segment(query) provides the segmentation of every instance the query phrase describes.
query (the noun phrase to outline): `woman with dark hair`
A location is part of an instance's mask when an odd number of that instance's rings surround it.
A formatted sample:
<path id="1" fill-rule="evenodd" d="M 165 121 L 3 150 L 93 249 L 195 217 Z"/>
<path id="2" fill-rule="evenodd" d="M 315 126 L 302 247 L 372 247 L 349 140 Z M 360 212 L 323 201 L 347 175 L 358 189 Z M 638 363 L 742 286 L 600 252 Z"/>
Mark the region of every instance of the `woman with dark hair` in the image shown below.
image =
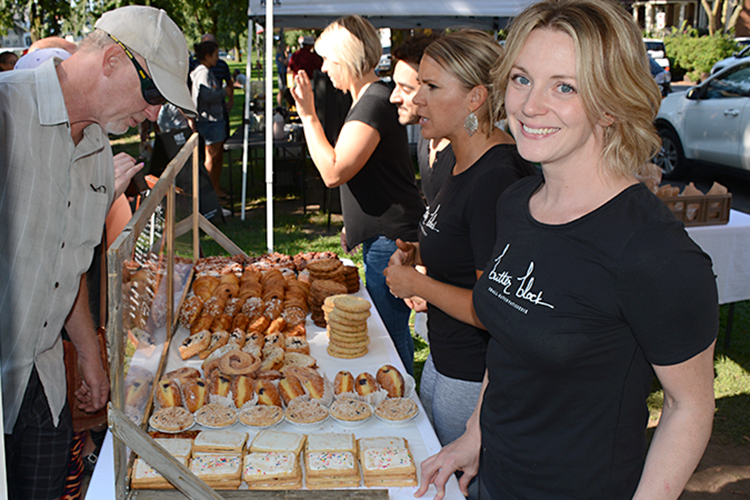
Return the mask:
<path id="1" fill-rule="evenodd" d="M 189 74 L 192 81 L 192 97 L 198 113 L 196 124 L 197 130 L 205 142 L 205 166 L 211 180 L 215 193 L 220 194 L 220 180 L 223 163 L 223 144 L 226 139 L 226 125 L 224 117 L 224 97 L 232 94 L 232 87 L 223 88 L 208 69 L 216 65 L 219 59 L 219 45 L 213 41 L 205 41 L 194 45 L 195 55 L 199 65 Z"/>

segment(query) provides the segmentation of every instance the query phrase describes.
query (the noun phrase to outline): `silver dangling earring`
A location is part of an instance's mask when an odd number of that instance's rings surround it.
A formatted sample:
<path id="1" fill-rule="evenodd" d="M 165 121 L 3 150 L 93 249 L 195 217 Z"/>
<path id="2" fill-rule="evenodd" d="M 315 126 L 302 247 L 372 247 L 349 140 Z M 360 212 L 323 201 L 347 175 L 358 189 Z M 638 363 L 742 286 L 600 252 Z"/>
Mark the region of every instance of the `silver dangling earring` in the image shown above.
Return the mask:
<path id="1" fill-rule="evenodd" d="M 472 111 L 465 119 L 464 123 L 464 127 L 470 137 L 477 131 L 478 127 L 478 120 L 476 116 Z"/>

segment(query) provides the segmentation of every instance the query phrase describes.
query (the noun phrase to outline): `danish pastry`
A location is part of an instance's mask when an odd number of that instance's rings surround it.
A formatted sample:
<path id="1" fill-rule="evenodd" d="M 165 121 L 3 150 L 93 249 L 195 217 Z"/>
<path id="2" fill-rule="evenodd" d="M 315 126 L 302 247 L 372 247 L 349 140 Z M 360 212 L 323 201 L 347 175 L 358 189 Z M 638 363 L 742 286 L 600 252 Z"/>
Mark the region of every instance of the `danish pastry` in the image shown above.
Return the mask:
<path id="1" fill-rule="evenodd" d="M 239 409 L 246 403 L 252 399 L 255 393 L 254 390 L 254 379 L 247 376 L 241 375 L 234 378 L 231 385 L 232 397 L 236 407 Z"/>
<path id="2" fill-rule="evenodd" d="M 284 403 L 288 405 L 294 398 L 304 395 L 305 391 L 300 382 L 297 378 L 291 375 L 288 375 L 279 380 L 279 391 L 284 401 Z"/>
<path id="3" fill-rule="evenodd" d="M 165 374 L 164 378 L 170 380 L 176 380 L 183 384 L 184 384 L 191 379 L 195 379 L 200 378 L 200 371 L 194 368 L 188 367 L 184 367 L 171 371 Z"/>
<path id="4" fill-rule="evenodd" d="M 357 393 L 361 396 L 365 396 L 373 393 L 379 390 L 378 382 L 371 374 L 364 372 L 356 376 L 355 383 L 355 388 Z"/>
<path id="5" fill-rule="evenodd" d="M 182 399 L 179 387 L 176 382 L 168 379 L 161 379 L 157 385 L 155 396 L 162 408 L 182 406 Z"/>
<path id="6" fill-rule="evenodd" d="M 376 375 L 377 381 L 382 388 L 388 392 L 388 398 L 394 398 L 396 397 L 400 398 L 404 396 L 405 388 L 404 379 L 400 372 L 394 367 L 391 365 L 383 365 L 378 371 Z"/>
<path id="7" fill-rule="evenodd" d="M 214 316 L 207 313 L 202 312 L 198 318 L 193 322 L 190 328 L 191 334 L 192 335 L 204 330 L 209 330 L 214 320 Z"/>
<path id="8" fill-rule="evenodd" d="M 258 396 L 258 404 L 269 406 L 281 406 L 281 398 L 277 388 L 270 380 L 258 379 L 255 383 L 255 390 Z"/>
<path id="9" fill-rule="evenodd" d="M 183 360 L 189 359 L 190 358 L 206 349 L 209 345 L 211 340 L 211 333 L 207 330 L 203 330 L 186 338 L 178 349 Z"/>
<path id="10" fill-rule="evenodd" d="M 219 363 L 219 370 L 224 374 L 232 376 L 235 375 L 254 375 L 258 370 L 261 365 L 260 359 L 246 352 L 239 350 L 234 350 L 225 354 L 221 359 Z"/>
<path id="11" fill-rule="evenodd" d="M 209 393 L 212 395 L 226 397 L 229 393 L 231 389 L 231 385 L 232 381 L 230 377 L 225 376 L 217 371 L 212 371 L 209 388 Z"/>
<path id="12" fill-rule="evenodd" d="M 185 300 L 179 312 L 179 324 L 188 329 L 192 326 L 193 323 L 199 316 L 203 307 L 204 301 L 200 296 L 195 295 Z"/>
<path id="13" fill-rule="evenodd" d="M 339 371 L 336 375 L 334 381 L 334 394 L 339 395 L 345 393 L 352 393 L 356 392 L 355 385 L 355 380 L 353 376 L 350 372 L 346 371 Z"/>
<path id="14" fill-rule="evenodd" d="M 197 277 L 192 285 L 192 290 L 195 295 L 201 297 L 205 301 L 209 299 L 212 296 L 213 292 L 218 285 L 220 280 L 216 277 L 207 275 Z"/>
<path id="15" fill-rule="evenodd" d="M 194 413 L 203 406 L 208 403 L 208 390 L 206 382 L 202 379 L 191 379 L 183 385 L 184 401 L 185 405 L 190 412 Z"/>
<path id="16" fill-rule="evenodd" d="M 210 342 L 208 347 L 198 354 L 201 360 L 205 359 L 212 353 L 219 348 L 227 344 L 229 336 L 229 333 L 225 330 L 220 330 L 212 333 Z"/>

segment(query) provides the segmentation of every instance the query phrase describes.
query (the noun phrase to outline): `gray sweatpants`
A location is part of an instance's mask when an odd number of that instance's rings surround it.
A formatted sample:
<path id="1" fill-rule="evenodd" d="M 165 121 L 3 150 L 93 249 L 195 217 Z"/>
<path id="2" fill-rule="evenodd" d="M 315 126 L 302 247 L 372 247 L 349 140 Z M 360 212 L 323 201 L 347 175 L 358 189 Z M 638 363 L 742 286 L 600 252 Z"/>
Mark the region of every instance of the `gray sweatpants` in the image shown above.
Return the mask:
<path id="1" fill-rule="evenodd" d="M 425 362 L 420 383 L 420 398 L 426 413 L 433 427 L 442 446 L 449 444 L 458 438 L 464 433 L 466 424 L 475 408 L 481 392 L 482 383 L 467 381 L 451 378 L 441 374 L 437 371 L 430 355 Z M 478 498 L 477 484 L 476 477 L 470 485 L 468 498 L 472 500 Z"/>

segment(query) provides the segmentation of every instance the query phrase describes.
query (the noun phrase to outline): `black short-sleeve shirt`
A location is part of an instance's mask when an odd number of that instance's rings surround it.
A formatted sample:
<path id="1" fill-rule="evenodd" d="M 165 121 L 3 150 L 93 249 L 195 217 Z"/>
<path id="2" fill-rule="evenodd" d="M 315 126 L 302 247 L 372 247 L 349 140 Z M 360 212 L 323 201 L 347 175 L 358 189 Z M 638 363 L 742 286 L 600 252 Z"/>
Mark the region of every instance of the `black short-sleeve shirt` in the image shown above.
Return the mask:
<path id="1" fill-rule="evenodd" d="M 492 147 L 468 169 L 457 175 L 450 175 L 426 210 L 420 223 L 420 254 L 429 276 L 441 282 L 471 290 L 476 282 L 476 270 L 483 270 L 490 257 L 495 242 L 496 208 L 497 201 L 503 191 L 520 178 L 535 174 L 533 167 L 518 155 L 515 145 L 503 144 Z M 428 330 L 431 354 L 438 372 L 451 378 L 481 382 L 485 371 L 484 362 L 489 334 L 485 331 L 455 319 L 433 305 L 428 303 Z"/>
<path id="2" fill-rule="evenodd" d="M 483 449 L 481 475 L 493 498 L 575 499 L 630 499 L 639 481 L 645 458 L 646 401 L 653 376 L 652 365 L 678 364 L 705 350 L 716 337 L 718 328 L 717 292 L 710 259 L 690 238 L 665 205 L 641 184 L 631 186 L 595 211 L 564 225 L 545 225 L 534 220 L 528 211 L 529 199 L 543 182 L 538 178 L 520 180 L 498 201 L 498 232 L 492 258 L 475 287 L 473 297 L 477 315 L 491 334 L 487 357 L 489 381 L 481 414 Z"/>
<path id="3" fill-rule="evenodd" d="M 381 235 L 394 240 L 398 238 L 408 241 L 415 241 L 417 236 L 417 225 L 425 207 L 415 181 L 414 168 L 409 150 L 406 129 L 398 123 L 397 108 L 389 102 L 390 88 L 380 81 L 370 85 L 349 112 L 344 122 L 360 121 L 376 129 L 380 135 L 380 141 L 372 155 L 362 169 L 351 179 L 341 186 L 341 202 L 348 247 L 353 248 L 371 236 Z"/>
<path id="4" fill-rule="evenodd" d="M 431 167 L 429 163 L 429 146 L 430 140 L 426 139 L 420 134 L 418 139 L 417 148 L 417 156 L 421 182 L 421 189 L 427 205 L 430 205 L 446 180 L 451 176 L 456 160 L 451 144 L 436 153 L 435 160 Z"/>

